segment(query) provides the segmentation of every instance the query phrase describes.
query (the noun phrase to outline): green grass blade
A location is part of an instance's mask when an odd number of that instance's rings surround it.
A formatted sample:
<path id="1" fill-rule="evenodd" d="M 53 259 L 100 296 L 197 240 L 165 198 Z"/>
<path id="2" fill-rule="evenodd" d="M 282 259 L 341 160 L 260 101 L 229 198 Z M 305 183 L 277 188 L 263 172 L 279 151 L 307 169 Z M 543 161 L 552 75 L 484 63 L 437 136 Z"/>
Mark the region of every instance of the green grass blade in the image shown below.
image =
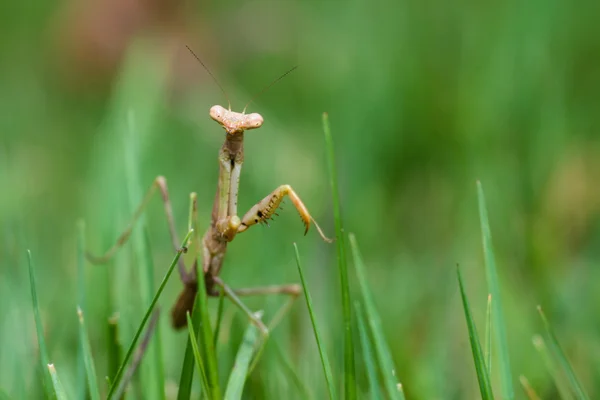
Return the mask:
<path id="1" fill-rule="evenodd" d="M 196 365 L 200 373 L 201 383 L 203 393 L 209 394 L 208 383 L 204 366 L 203 360 L 198 348 L 197 343 L 197 337 L 194 330 L 192 320 L 188 312 L 186 315 L 188 326 L 188 331 L 191 345 L 192 345 L 193 352 Z"/>
<path id="2" fill-rule="evenodd" d="M 58 400 L 67 400 L 68 398 L 65 391 L 63 386 L 59 378 L 56 370 L 53 364 L 47 364 L 46 370 L 51 378 L 52 387 L 53 387 L 55 395 Z"/>
<path id="3" fill-rule="evenodd" d="M 258 328 L 253 323 L 249 323 L 248 327 L 245 332 L 244 336 L 236 357 L 227 385 L 224 398 L 227 400 L 234 400 L 241 399 L 245 382 L 248 375 L 249 366 L 257 343 L 259 339 L 260 341 Z M 256 313 L 254 314 L 260 317 L 260 313 Z"/>
<path id="4" fill-rule="evenodd" d="M 359 336 L 363 353 L 363 360 L 364 362 L 370 389 L 370 399 L 383 399 L 382 393 L 381 393 L 377 376 L 377 372 L 373 356 L 373 352 L 362 311 L 359 303 L 355 301 L 355 308 L 357 317 Z"/>
<path id="5" fill-rule="evenodd" d="M 83 220 L 77 222 L 77 303 L 82 310 L 85 310 L 86 306 L 85 297 L 85 229 L 85 224 Z M 77 393 L 79 398 L 85 398 L 87 388 L 86 371 L 85 351 L 82 341 L 78 356 L 77 379 Z"/>
<path id="6" fill-rule="evenodd" d="M 312 300 L 306 282 L 301 264 L 298 248 L 296 242 L 294 244 L 297 266 L 301 281 L 308 310 L 321 360 L 330 399 L 335 399 L 337 398 L 335 394 L 333 376 L 327 354 L 322 343 L 321 335 L 320 335 L 313 309 Z"/>
<path id="7" fill-rule="evenodd" d="M 484 358 L 486 364 L 488 376 L 492 376 L 491 372 L 492 368 L 492 318 L 491 320 L 492 311 L 491 307 L 492 301 L 492 297 L 489 293 L 486 311 L 485 339 Z"/>
<path id="8" fill-rule="evenodd" d="M 121 345 L 119 337 L 119 315 L 116 313 L 107 320 L 108 342 L 107 348 L 108 368 L 108 376 L 111 382 L 114 380 L 119 368 L 121 356 Z"/>
<path id="9" fill-rule="evenodd" d="M 534 390 L 525 376 L 521 375 L 519 378 L 520 382 L 525 394 L 529 400 L 541 400 L 541 399 Z"/>
<path id="10" fill-rule="evenodd" d="M 566 378 L 563 374 L 559 365 L 557 365 L 555 358 L 551 355 L 549 350 L 543 337 L 535 334 L 532 341 L 535 348 L 541 356 L 545 365 L 553 379 L 561 399 L 565 400 L 569 400 L 573 399 L 573 396 Z"/>
<path id="11" fill-rule="evenodd" d="M 118 371 L 112 382 L 111 388 L 107 397 L 110 399 L 115 390 L 119 387 L 124 370 L 135 349 L 138 340 L 157 302 L 181 255 L 181 251 L 178 251 L 175 256 L 156 293 L 149 306 L 147 311 L 142 320 L 131 343 L 123 361 L 120 366 Z M 184 239 L 182 243 L 182 247 L 187 243 L 193 231 L 189 231 Z"/>
<path id="12" fill-rule="evenodd" d="M 214 343 L 213 332 L 211 326 L 208 308 L 208 301 L 205 284 L 199 284 L 196 299 L 197 305 L 193 308 L 198 308 L 200 325 L 199 326 L 199 335 L 198 340 L 201 347 L 202 345 L 202 354 L 207 358 L 205 363 L 209 390 L 209 398 L 214 399 L 220 399 L 222 396 L 219 384 L 218 367 Z M 201 246 L 195 245 L 198 247 L 196 253 L 197 265 L 202 266 L 203 252 Z M 196 221 L 194 219 L 194 227 Z"/>
<path id="13" fill-rule="evenodd" d="M 124 135 L 125 159 L 125 173 L 129 203 L 129 212 L 133 215 L 138 205 L 142 203 L 144 189 L 139 181 L 139 163 L 138 146 L 143 137 L 139 129 L 138 113 L 131 109 L 127 115 L 127 128 Z M 145 215 L 141 214 L 137 223 L 141 229 L 132 231 L 131 238 L 139 278 L 137 284 L 141 301 L 141 307 L 146 307 L 151 301 L 155 293 L 154 282 L 154 268 L 152 254 L 150 248 L 145 219 Z M 154 334 L 157 338 L 150 343 L 145 355 L 146 361 L 140 367 L 140 389 L 145 399 L 164 399 L 164 378 L 162 368 L 162 356 L 160 346 L 160 328 L 158 325 Z M 142 125 L 148 121 L 142 121 Z M 138 311 L 143 312 L 143 308 Z"/>
<path id="14" fill-rule="evenodd" d="M 473 320 L 461 275 L 459 266 L 457 268 L 457 274 L 463 306 L 468 329 L 469 336 L 474 362 L 479 384 L 481 395 L 483 400 L 494 399 L 490 381 L 478 336 L 475 324 Z"/>
<path id="15" fill-rule="evenodd" d="M 583 387 L 576 375 L 574 370 L 559 342 L 540 305 L 538 306 L 538 310 L 543 322 L 548 336 L 550 340 L 550 348 L 557 359 L 562 369 L 565 373 L 572 388 L 578 400 L 587 400 L 589 397 Z"/>
<path id="16" fill-rule="evenodd" d="M 90 396 L 92 400 L 100 400 L 100 393 L 98 385 L 95 367 L 88 335 L 84 319 L 83 311 L 78 307 L 77 311 L 79 322 L 79 328 L 80 342 L 83 350 L 83 354 L 87 378 L 87 382 Z"/>
<path id="17" fill-rule="evenodd" d="M 498 359 L 500 371 L 501 385 L 503 397 L 507 399 L 514 399 L 514 392 L 510 362 L 506 334 L 506 326 L 502 309 L 499 283 L 492 243 L 492 240 L 484 194 L 482 187 L 481 182 L 477 181 L 478 198 L 481 228 L 487 280 L 489 290 L 493 299 L 492 308 L 492 328 L 495 334 L 496 341 L 498 348 Z"/>
<path id="18" fill-rule="evenodd" d="M 327 153 L 328 169 L 332 194 L 334 214 L 336 234 L 336 240 L 338 267 L 340 279 L 344 327 L 344 395 L 346 399 L 352 400 L 356 398 L 356 384 L 354 350 L 352 327 L 352 316 L 348 272 L 346 258 L 345 238 L 344 237 L 339 194 L 337 183 L 337 175 L 335 163 L 335 155 L 333 142 L 327 113 L 323 113 L 323 124 Z"/>
<path id="19" fill-rule="evenodd" d="M 49 357 L 44 336 L 42 323 L 39 308 L 34 271 L 32 259 L 31 251 L 27 249 L 29 271 L 33 310 L 35 323 L 40 354 L 41 372 L 43 376 L 43 384 L 47 398 L 51 399 L 55 397 L 52 381 L 48 371 Z"/>
<path id="20" fill-rule="evenodd" d="M 368 324 L 373 341 L 375 352 L 378 362 L 380 371 L 384 380 L 384 385 L 388 397 L 392 399 L 404 399 L 404 395 L 399 389 L 399 383 L 396 377 L 395 369 L 390 350 L 386 343 L 381 324 L 381 320 L 377 311 L 373 297 L 368 285 L 367 277 L 364 264 L 355 236 L 351 233 L 349 237 L 357 278 L 360 288 Z"/>

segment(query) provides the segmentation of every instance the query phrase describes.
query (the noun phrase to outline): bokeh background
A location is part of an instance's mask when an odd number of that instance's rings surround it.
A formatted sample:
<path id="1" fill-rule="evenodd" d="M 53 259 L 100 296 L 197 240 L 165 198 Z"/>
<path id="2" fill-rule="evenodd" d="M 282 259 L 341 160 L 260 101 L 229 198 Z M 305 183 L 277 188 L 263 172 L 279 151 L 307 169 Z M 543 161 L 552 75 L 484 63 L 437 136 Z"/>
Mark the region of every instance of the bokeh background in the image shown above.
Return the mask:
<path id="1" fill-rule="evenodd" d="M 246 134 L 246 156 L 240 188 L 240 207 L 244 211 L 280 184 L 292 184 L 326 232 L 334 233 L 320 113 L 328 111 L 333 129 L 345 230 L 357 234 L 398 375 L 410 399 L 476 399 L 478 391 L 455 275 L 455 264 L 461 265 L 478 327 L 483 332 L 486 294 L 475 182 L 480 179 L 486 193 L 501 282 L 515 386 L 523 373 L 543 398 L 558 397 L 550 375 L 532 344 L 532 336 L 542 329 L 535 307 L 541 303 L 592 399 L 600 393 L 600 185 L 600 7 L 596 1 L 460 2 L 428 1 L 304 1 L 194 2 L 150 0 L 69 0 L 60 2 L 1 2 L 0 16 L 0 387 L 14 399 L 42 396 L 25 249 L 32 249 L 43 319 L 51 357 L 69 393 L 75 397 L 81 385 L 77 359 L 77 304 L 82 302 L 76 269 L 76 220 L 85 219 L 87 247 L 98 253 L 107 248 L 126 224 L 134 202 L 160 173 L 167 178 L 180 236 L 185 232 L 190 191 L 198 192 L 200 227 L 208 225 L 218 169 L 216 158 L 224 133 L 208 116 L 209 106 L 228 102 L 207 73 L 184 48 L 190 45 L 212 70 L 238 110 L 271 81 L 295 64 L 300 67 L 253 102 L 248 110 L 264 115 L 264 127 Z M 292 243 L 298 244 L 336 377 L 340 375 L 342 343 L 339 289 L 334 246 L 322 243 L 314 231 L 302 237 L 302 226 L 290 204 L 270 228 L 255 227 L 231 244 L 222 275 L 234 288 L 298 281 Z M 86 266 L 84 305 L 99 376 L 106 375 L 106 319 L 119 312 L 124 345 L 141 319 L 143 298 L 138 263 L 129 244 L 109 267 Z M 324 379 L 303 301 L 272 335 L 317 398 L 325 396 Z M 160 346 L 169 397 L 176 391 L 186 335 L 171 331 L 166 313 L 182 285 L 173 278 L 161 299 Z M 281 365 L 268 349 L 264 360 L 246 386 L 250 398 L 292 396 L 295 388 L 283 377 Z M 149 205 L 145 223 L 152 249 L 155 282 L 159 282 L 173 255 L 160 199 Z M 230 367 L 246 321 L 228 305 L 219 358 L 224 372 Z M 250 307 L 274 310 L 282 299 L 249 299 Z M 360 390 L 368 391 L 358 356 Z"/>

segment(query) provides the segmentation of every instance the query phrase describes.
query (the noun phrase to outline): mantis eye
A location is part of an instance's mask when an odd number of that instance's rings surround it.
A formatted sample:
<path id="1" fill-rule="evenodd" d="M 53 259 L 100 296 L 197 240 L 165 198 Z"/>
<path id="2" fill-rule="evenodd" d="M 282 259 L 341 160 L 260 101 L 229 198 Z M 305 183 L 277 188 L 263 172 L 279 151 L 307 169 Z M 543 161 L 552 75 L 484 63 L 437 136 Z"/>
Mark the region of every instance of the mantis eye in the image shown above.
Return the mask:
<path id="1" fill-rule="evenodd" d="M 223 120 L 223 117 L 225 113 L 225 109 L 222 107 L 217 105 L 212 107 L 211 108 L 209 114 L 212 119 L 222 124 Z"/>

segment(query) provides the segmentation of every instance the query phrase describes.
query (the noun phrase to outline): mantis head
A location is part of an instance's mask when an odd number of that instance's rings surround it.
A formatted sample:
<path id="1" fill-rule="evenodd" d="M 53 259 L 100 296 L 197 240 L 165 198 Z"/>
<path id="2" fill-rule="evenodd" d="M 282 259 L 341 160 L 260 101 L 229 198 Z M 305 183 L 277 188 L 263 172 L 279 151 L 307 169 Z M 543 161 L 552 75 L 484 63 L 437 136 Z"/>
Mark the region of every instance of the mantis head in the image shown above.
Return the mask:
<path id="1" fill-rule="evenodd" d="M 257 113 L 248 114 L 235 112 L 218 105 L 216 105 L 210 108 L 210 117 L 221 125 L 225 129 L 227 133 L 233 135 L 244 132 L 245 130 L 254 129 L 261 127 L 263 123 L 263 117 Z"/>

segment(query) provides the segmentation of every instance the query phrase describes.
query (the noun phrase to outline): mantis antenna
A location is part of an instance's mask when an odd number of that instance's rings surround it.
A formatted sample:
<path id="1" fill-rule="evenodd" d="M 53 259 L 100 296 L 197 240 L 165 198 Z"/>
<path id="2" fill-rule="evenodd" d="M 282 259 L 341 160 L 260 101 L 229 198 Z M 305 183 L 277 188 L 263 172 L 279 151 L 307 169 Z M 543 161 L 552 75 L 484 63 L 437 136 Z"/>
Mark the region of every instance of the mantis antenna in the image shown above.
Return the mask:
<path id="1" fill-rule="evenodd" d="M 299 67 L 295 66 L 280 76 L 260 91 L 247 103 L 242 112 L 242 114 L 245 114 L 245 112 L 248 106 L 261 95 L 278 82 Z"/>
<path id="2" fill-rule="evenodd" d="M 224 89 L 216 78 L 208 68 L 203 62 L 194 52 L 187 44 L 186 47 L 189 51 L 204 68 L 208 73 L 220 89 L 226 98 L 228 102 L 228 108 L 230 112 L 231 110 L 231 103 L 229 98 L 227 94 Z"/>

